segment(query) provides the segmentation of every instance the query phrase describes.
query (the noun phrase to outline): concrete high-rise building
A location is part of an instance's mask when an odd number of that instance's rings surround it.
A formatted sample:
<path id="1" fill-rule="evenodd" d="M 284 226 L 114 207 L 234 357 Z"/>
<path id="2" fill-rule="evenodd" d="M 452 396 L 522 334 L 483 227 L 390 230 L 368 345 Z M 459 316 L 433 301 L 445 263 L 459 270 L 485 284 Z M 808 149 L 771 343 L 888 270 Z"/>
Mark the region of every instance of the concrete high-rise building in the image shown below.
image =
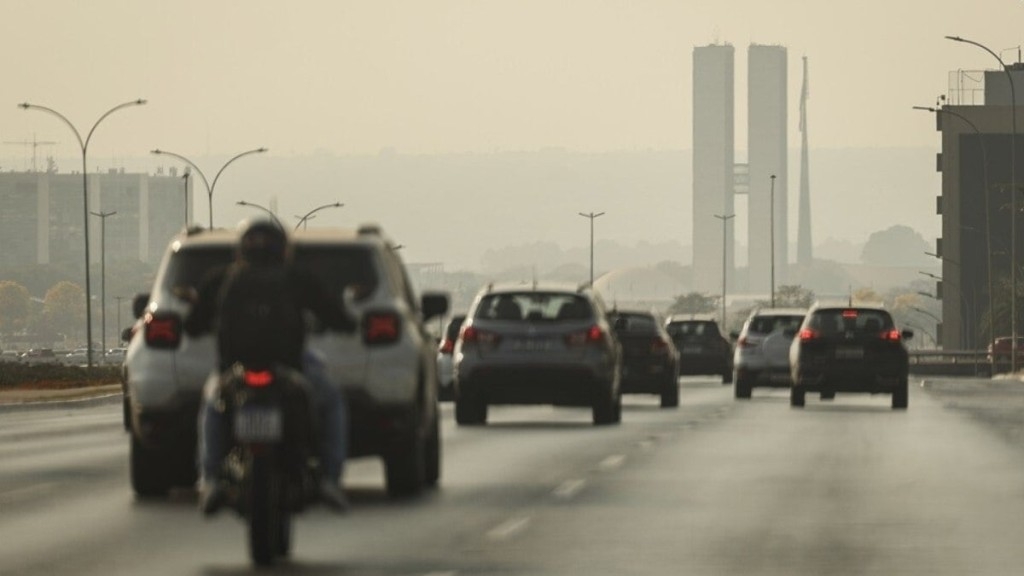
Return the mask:
<path id="1" fill-rule="evenodd" d="M 694 290 L 717 295 L 721 289 L 724 249 L 726 274 L 731 282 L 734 266 L 732 220 L 728 221 L 724 240 L 721 220 L 714 217 L 732 215 L 734 210 L 734 48 L 730 44 L 696 47 L 693 52 L 693 252 Z"/>
<path id="2" fill-rule="evenodd" d="M 776 288 L 786 281 L 788 258 L 788 209 L 787 194 L 788 186 L 787 167 L 788 163 L 787 48 L 780 46 L 751 44 L 748 50 L 748 172 L 749 176 L 748 209 L 748 288 L 751 293 L 768 295 L 771 290 L 772 254 L 774 250 L 774 275 Z M 774 175 L 774 210 L 771 202 L 772 192 L 772 175 Z M 774 228 L 774 243 L 771 235 Z"/>
<path id="3" fill-rule="evenodd" d="M 83 215 L 81 174 L 46 172 L 0 172 L 0 234 L 0 269 L 39 264 L 57 264 L 80 268 L 83 264 Z M 117 212 L 106 220 L 105 245 L 100 236 L 102 227 L 96 221 L 90 224 L 90 261 L 98 263 L 104 250 L 108 261 L 133 260 L 150 263 L 158 263 L 171 238 L 185 226 L 187 212 L 194 203 L 185 199 L 192 194 L 191 185 L 172 168 L 169 176 L 132 173 L 114 170 L 89 175 L 89 212 Z"/>
<path id="4" fill-rule="evenodd" d="M 797 241 L 797 263 L 804 266 L 810 266 L 813 261 L 813 254 L 811 226 L 810 180 L 809 173 L 809 146 L 807 108 L 807 101 L 809 97 L 809 85 L 807 57 L 803 56 L 803 80 L 800 101 L 801 162 Z"/>

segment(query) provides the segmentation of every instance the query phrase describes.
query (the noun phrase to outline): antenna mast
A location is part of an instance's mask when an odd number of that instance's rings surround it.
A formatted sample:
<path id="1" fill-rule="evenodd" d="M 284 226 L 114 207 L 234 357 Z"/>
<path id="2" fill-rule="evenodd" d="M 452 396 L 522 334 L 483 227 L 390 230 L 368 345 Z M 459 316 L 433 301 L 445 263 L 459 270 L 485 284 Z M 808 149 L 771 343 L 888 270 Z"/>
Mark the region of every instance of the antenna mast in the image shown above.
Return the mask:
<path id="1" fill-rule="evenodd" d="M 41 145 L 56 145 L 58 142 L 50 141 L 39 141 L 34 134 L 31 141 L 24 140 L 20 141 L 5 141 L 4 144 L 17 145 L 22 145 L 26 147 L 30 145 L 32 146 L 32 171 L 33 173 L 37 172 L 37 148 Z"/>

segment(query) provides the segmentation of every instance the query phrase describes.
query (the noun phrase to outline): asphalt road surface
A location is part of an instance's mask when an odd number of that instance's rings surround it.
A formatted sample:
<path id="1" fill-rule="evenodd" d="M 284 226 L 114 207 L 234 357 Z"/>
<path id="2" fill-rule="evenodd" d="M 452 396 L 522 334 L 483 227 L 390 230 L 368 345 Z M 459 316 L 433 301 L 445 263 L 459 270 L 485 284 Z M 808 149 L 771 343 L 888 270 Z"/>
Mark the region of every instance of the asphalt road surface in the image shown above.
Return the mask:
<path id="1" fill-rule="evenodd" d="M 679 410 L 660 410 L 654 396 L 627 396 L 622 426 L 592 427 L 589 410 L 493 406 L 488 427 L 455 428 L 449 404 L 444 405 L 444 467 L 440 488 L 412 501 L 391 501 L 385 496 L 380 463 L 372 459 L 352 462 L 345 481 L 354 508 L 345 517 L 314 509 L 297 519 L 293 559 L 264 573 L 327 575 L 662 575 L 834 574 L 1009 575 L 1024 571 L 1024 448 L 1016 441 L 1024 414 L 1024 383 L 963 380 L 912 382 L 909 412 L 890 411 L 889 398 L 844 394 L 825 404 L 810 396 L 805 410 L 790 409 L 786 392 L 756 389 L 752 401 L 734 401 L 731 388 L 707 380 L 684 379 Z M 119 402 L 97 406 L 0 412 L 0 575 L 232 575 L 258 572 L 248 562 L 243 524 L 229 512 L 207 521 L 198 516 L 194 491 L 177 492 L 167 501 L 136 501 L 128 486 L 127 439 L 120 422 Z"/>

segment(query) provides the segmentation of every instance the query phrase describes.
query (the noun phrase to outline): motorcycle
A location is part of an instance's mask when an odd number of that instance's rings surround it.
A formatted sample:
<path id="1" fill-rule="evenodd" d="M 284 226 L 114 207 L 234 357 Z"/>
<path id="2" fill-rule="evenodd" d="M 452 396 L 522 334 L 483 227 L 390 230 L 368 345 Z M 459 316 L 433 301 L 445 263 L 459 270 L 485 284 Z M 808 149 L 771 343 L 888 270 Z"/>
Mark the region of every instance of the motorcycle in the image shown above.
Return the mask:
<path id="1" fill-rule="evenodd" d="M 283 366 L 256 370 L 236 363 L 221 376 L 220 395 L 231 445 L 223 464 L 222 479 L 227 483 L 228 503 L 248 524 L 248 543 L 250 555 L 255 564 L 263 566 L 289 554 L 291 546 L 291 517 L 316 501 L 318 472 L 315 445 L 314 419 L 306 384 L 301 373 Z"/>

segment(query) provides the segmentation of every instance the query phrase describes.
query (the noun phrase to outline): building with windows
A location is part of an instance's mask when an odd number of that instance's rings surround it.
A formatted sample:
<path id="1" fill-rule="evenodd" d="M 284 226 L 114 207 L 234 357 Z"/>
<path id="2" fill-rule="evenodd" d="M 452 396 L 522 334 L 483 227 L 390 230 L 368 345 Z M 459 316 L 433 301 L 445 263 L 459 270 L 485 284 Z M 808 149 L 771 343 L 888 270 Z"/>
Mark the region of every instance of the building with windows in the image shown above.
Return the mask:
<path id="1" fill-rule="evenodd" d="M 100 218 L 90 214 L 90 260 L 98 263 L 104 250 L 108 260 L 136 260 L 148 263 L 159 262 L 171 237 L 191 221 L 192 191 L 190 179 L 181 177 L 173 167 L 168 174 L 153 175 L 112 170 L 105 173 L 89 174 L 89 212 L 117 213 L 105 219 L 105 238 L 101 238 L 102 228 Z M 83 264 L 83 181 L 81 173 L 45 172 L 0 172 L 0 235 L 0 269 L 37 264 L 60 264 L 80 268 Z"/>

